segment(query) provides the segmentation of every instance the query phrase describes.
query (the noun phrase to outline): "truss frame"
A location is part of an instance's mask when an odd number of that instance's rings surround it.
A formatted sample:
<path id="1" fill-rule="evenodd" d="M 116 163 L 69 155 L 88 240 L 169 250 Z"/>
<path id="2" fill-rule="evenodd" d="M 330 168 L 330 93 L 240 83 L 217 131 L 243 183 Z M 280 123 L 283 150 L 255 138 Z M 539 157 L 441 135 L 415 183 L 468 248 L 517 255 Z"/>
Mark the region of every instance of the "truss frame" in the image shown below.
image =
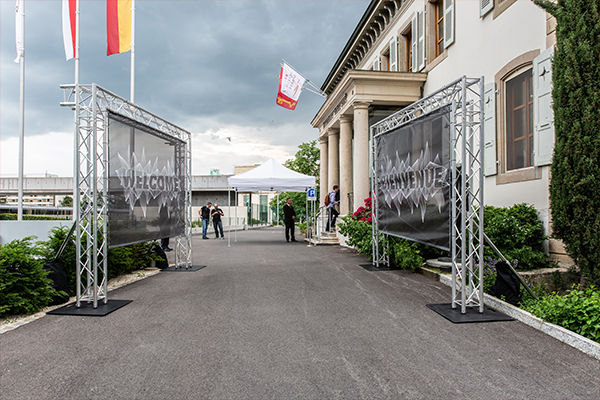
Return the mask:
<path id="1" fill-rule="evenodd" d="M 175 264 L 177 268 L 191 268 L 191 133 L 151 113 L 94 83 L 90 84 L 67 84 L 59 86 L 64 92 L 64 101 L 59 104 L 74 110 L 74 169 L 73 218 L 76 225 L 76 306 L 80 307 L 82 302 L 93 303 L 93 307 L 97 309 L 99 301 L 108 302 L 107 286 L 108 268 L 108 180 L 109 176 L 108 163 L 109 152 L 107 131 L 109 111 L 115 112 L 185 142 L 183 149 L 184 162 L 177 164 L 176 168 L 185 168 L 185 209 L 184 213 L 185 235 L 177 237 Z"/>
<path id="2" fill-rule="evenodd" d="M 376 184 L 378 175 L 376 164 L 376 143 L 377 137 L 447 105 L 451 106 L 451 221 L 452 294 L 452 309 L 460 307 L 462 313 L 466 313 L 467 307 L 478 308 L 480 313 L 484 313 L 483 284 L 483 249 L 484 243 L 483 220 L 483 189 L 484 183 L 483 164 L 483 120 L 484 78 L 469 78 L 463 76 L 429 95 L 386 118 L 371 127 L 371 182 L 373 210 L 376 216 L 378 205 L 377 199 L 378 189 Z M 382 246 L 376 218 L 373 218 L 373 252 L 374 264 L 388 263 L 382 256 L 385 251 Z"/>

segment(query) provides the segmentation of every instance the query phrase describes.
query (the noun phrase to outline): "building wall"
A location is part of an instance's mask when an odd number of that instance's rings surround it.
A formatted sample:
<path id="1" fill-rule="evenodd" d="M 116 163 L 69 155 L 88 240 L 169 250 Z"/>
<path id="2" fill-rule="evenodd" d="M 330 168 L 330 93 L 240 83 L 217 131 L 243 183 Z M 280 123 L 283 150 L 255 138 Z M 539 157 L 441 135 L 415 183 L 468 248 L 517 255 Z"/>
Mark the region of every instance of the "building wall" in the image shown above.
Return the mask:
<path id="1" fill-rule="evenodd" d="M 441 4 L 454 4 L 453 17 L 444 19 L 453 22 L 453 42 L 436 56 L 435 38 L 436 2 L 428 0 L 409 0 L 405 1 L 370 2 L 366 12 L 322 87 L 330 96 L 312 122 L 313 126 L 319 129 L 321 146 L 334 156 L 322 157 L 322 163 L 329 172 L 343 168 L 332 163 L 341 163 L 335 156 L 343 151 L 338 145 L 336 137 L 340 132 L 341 118 L 354 116 L 351 168 L 356 171 L 359 164 L 356 158 L 356 109 L 358 101 L 368 105 L 371 123 L 377 110 L 406 106 L 409 78 L 425 74 L 419 98 L 424 97 L 463 76 L 474 78 L 483 77 L 486 84 L 495 83 L 495 149 L 498 174 L 485 177 L 484 200 L 486 204 L 503 207 L 525 202 L 535 206 L 549 234 L 549 161 L 536 166 L 506 170 L 506 126 L 505 82 L 510 74 L 533 67 L 534 59 L 555 43 L 553 18 L 531 1 L 491 0 L 495 9 L 481 17 L 480 12 L 481 1 L 475 0 L 446 1 Z M 404 41 L 410 31 L 414 38 L 414 17 L 424 10 L 425 38 L 423 45 L 426 62 L 423 69 L 417 68 L 407 73 L 406 50 L 413 48 Z M 538 95 L 535 81 L 532 77 L 534 97 Z M 394 51 L 398 57 L 395 63 L 391 59 Z M 343 105 L 340 112 L 336 114 L 337 105 Z M 396 78 L 399 85 L 390 89 Z M 539 162 L 538 154 L 534 153 L 533 159 Z M 551 114 L 550 103 L 544 105 Z M 487 153 L 488 160 L 492 160 L 493 154 Z"/>

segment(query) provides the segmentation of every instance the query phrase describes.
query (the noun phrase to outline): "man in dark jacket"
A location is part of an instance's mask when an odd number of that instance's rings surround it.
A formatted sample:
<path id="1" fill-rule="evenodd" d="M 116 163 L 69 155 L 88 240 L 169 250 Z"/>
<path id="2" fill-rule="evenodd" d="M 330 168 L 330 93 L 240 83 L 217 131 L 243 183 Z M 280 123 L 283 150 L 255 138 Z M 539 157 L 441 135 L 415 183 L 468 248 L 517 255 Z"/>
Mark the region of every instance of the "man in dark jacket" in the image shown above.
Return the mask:
<path id="1" fill-rule="evenodd" d="M 207 230 L 209 225 L 209 221 L 211 213 L 211 209 L 212 203 L 208 202 L 206 206 L 203 206 L 199 212 L 202 222 L 202 239 L 209 239 L 206 234 L 207 234 Z"/>
<path id="2" fill-rule="evenodd" d="M 284 215 L 285 231 L 286 241 L 290 243 L 290 235 L 292 242 L 298 242 L 295 239 L 295 220 L 296 214 L 294 208 L 293 210 L 292 202 L 291 198 L 287 198 L 286 203 L 283 208 Z"/>

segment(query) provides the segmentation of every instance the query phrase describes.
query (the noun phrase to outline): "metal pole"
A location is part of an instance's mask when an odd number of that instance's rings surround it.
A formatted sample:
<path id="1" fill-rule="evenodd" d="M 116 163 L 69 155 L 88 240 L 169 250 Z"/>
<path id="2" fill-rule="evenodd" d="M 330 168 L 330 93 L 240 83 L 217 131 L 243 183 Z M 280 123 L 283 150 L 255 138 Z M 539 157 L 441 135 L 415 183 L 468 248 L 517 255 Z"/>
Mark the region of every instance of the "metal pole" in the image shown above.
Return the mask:
<path id="1" fill-rule="evenodd" d="M 308 198 L 308 189 L 305 190 L 306 198 L 305 215 L 306 230 L 305 232 L 307 237 L 308 235 Z"/>
<path id="2" fill-rule="evenodd" d="M 81 90 L 79 83 L 79 28 L 80 2 L 76 1 L 76 22 L 75 51 L 75 70 L 74 74 L 75 92 L 75 132 L 74 139 L 75 143 L 74 154 L 74 183 L 73 194 L 74 220 L 77 225 L 76 236 L 76 307 L 80 308 L 81 302 L 81 260 L 82 256 L 81 251 L 82 225 L 81 227 L 82 211 L 80 192 L 80 179 L 81 175 L 80 170 L 80 118 L 81 108 L 80 104 Z"/>
<path id="3" fill-rule="evenodd" d="M 130 81 L 130 99 L 131 103 L 135 103 L 135 0 L 131 0 L 131 61 L 130 72 L 131 76 Z"/>
<path id="4" fill-rule="evenodd" d="M 480 247 L 479 248 L 479 293 L 481 301 L 480 308 L 480 312 L 483 313 L 484 308 L 483 272 L 484 244 L 484 232 L 483 228 L 484 218 L 484 184 L 485 180 L 484 171 L 484 129 L 484 118 L 483 114 L 484 106 L 484 89 L 485 85 L 484 76 L 480 76 L 479 109 L 479 125 L 480 129 L 479 142 L 479 179 L 479 202 L 478 217 L 479 225 L 478 230 L 479 236 L 478 238 Z"/>
<path id="5" fill-rule="evenodd" d="M 91 229 L 92 237 L 92 262 L 93 284 L 93 291 L 92 295 L 93 299 L 93 307 L 97 309 L 98 303 L 98 219 L 98 210 L 97 169 L 98 165 L 97 158 L 97 116 L 98 110 L 96 98 L 96 87 L 94 83 L 92 97 L 93 101 L 92 106 L 92 133 L 89 151 L 91 150 L 91 163 L 90 163 L 92 178 L 92 183 L 90 204 L 92 205 L 91 222 L 93 225 Z"/>
<path id="6" fill-rule="evenodd" d="M 467 191 L 466 187 L 467 183 L 467 168 L 466 163 L 467 159 L 466 150 L 466 145 L 467 145 L 465 136 L 466 130 L 466 89 L 464 77 L 461 83 L 461 92 L 462 100 L 461 109 L 462 115 L 461 128 L 462 150 L 461 185 L 461 235 L 462 233 L 461 247 L 461 313 L 466 314 L 466 294 L 467 278 L 466 274 L 467 262 L 467 237 L 466 233 L 467 225 L 467 201 L 466 197 Z"/>
<path id="7" fill-rule="evenodd" d="M 229 218 L 228 237 L 228 247 L 230 247 L 231 240 L 231 204 L 230 189 L 228 186 L 228 210 L 229 214 L 228 218 Z"/>
<path id="8" fill-rule="evenodd" d="M 21 42 L 21 51 L 19 56 L 20 68 L 20 99 L 19 106 L 20 110 L 19 125 L 19 153 L 18 176 L 18 221 L 22 221 L 23 211 L 23 197 L 24 175 L 24 111 L 25 104 L 24 100 L 25 80 L 25 53 L 24 40 L 25 36 L 24 31 L 25 22 L 24 5 L 24 0 L 19 3 L 19 9 L 21 24 L 20 30 Z"/>
<path id="9" fill-rule="evenodd" d="M 234 242 L 237 242 L 237 212 L 238 208 L 236 205 L 235 210 L 235 219 L 236 227 L 234 230 Z M 236 204 L 238 203 L 238 199 L 239 193 L 238 195 L 237 187 L 235 191 Z"/>

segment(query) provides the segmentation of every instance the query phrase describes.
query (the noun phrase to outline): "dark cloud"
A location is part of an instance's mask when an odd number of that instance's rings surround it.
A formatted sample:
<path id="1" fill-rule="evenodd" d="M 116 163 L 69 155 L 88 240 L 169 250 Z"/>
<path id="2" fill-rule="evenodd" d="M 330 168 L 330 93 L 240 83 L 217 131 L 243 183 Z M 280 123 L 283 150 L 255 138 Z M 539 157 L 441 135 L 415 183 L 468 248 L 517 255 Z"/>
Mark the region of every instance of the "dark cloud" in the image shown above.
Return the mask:
<path id="1" fill-rule="evenodd" d="M 211 131 L 211 135 L 226 126 L 246 127 L 265 140 L 279 128 L 294 129 L 290 132 L 280 132 L 272 141 L 292 146 L 316 138 L 316 131 L 310 127 L 310 122 L 323 102 L 322 98 L 308 92 L 303 93 L 296 111 L 291 112 L 275 105 L 280 59 L 285 59 L 317 85 L 321 85 L 368 4 L 364 1 L 159 1 L 136 0 L 136 104 L 186 129 L 200 133 Z M 53 131 L 69 132 L 72 128 L 72 111 L 58 106 L 64 95 L 58 85 L 73 82 L 74 60 L 65 61 L 62 37 L 60 1 L 28 1 L 26 5 L 26 135 L 38 135 Z M 81 1 L 81 83 L 95 83 L 125 98 L 129 98 L 130 76 L 130 53 L 106 57 L 105 1 Z M 14 32 L 14 1 L 1 1 L 1 48 L 0 63 L 1 139 L 18 135 L 19 66 L 12 61 L 15 57 Z"/>

